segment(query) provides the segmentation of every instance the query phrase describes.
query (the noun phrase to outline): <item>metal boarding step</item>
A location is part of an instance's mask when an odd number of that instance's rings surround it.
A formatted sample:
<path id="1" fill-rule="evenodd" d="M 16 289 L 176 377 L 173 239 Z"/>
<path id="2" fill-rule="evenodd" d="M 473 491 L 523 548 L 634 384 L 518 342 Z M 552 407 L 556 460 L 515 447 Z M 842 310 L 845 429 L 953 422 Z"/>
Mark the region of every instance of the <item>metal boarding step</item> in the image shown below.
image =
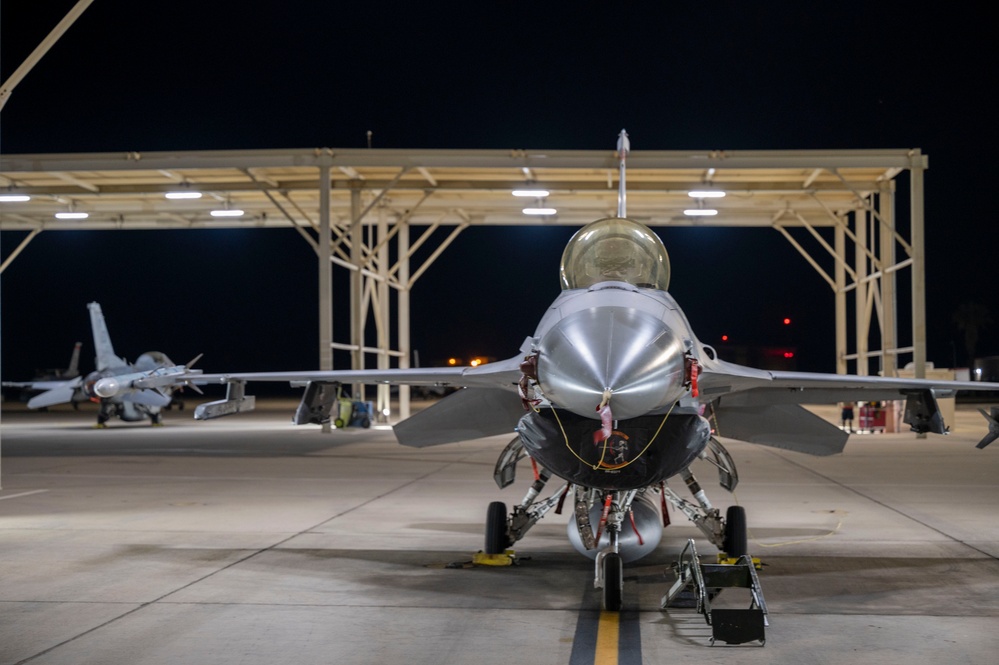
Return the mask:
<path id="1" fill-rule="evenodd" d="M 667 593 L 662 597 L 661 608 L 678 607 L 694 607 L 712 629 L 711 645 L 718 639 L 730 645 L 756 641 L 765 644 L 765 627 L 769 625 L 766 606 L 753 559 L 747 553 L 733 562 L 717 563 L 701 563 L 694 542 L 691 538 L 672 567 L 677 579 Z M 751 598 L 750 606 L 745 609 L 712 608 L 711 603 L 724 588 L 743 588 L 749 591 Z"/>

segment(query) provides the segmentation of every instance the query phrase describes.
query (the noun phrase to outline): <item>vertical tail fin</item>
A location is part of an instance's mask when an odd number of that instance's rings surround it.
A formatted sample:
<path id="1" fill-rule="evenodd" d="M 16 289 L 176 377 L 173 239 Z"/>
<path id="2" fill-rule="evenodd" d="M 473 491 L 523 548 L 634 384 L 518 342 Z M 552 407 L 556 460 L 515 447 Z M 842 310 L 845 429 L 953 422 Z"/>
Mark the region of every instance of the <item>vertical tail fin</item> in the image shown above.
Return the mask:
<path id="1" fill-rule="evenodd" d="M 66 376 L 71 378 L 77 376 L 79 373 L 79 359 L 82 343 L 77 341 L 74 346 L 70 361 L 66 371 Z"/>
<path id="2" fill-rule="evenodd" d="M 99 303 L 93 302 L 88 304 L 95 347 L 95 364 L 98 371 L 126 364 L 125 361 L 116 356 L 110 338 L 103 314 Z"/>

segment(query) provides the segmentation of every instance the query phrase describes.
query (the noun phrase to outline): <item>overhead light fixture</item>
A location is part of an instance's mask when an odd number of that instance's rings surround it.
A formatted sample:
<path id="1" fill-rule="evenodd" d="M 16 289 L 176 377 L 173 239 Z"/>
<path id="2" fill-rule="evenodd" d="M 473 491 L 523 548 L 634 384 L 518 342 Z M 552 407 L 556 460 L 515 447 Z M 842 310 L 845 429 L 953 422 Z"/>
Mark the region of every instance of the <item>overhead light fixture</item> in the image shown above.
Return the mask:
<path id="1" fill-rule="evenodd" d="M 186 191 L 173 191 L 164 193 L 165 198 L 173 200 L 190 199 L 198 199 L 202 197 L 202 192 L 194 191 L 184 190 Z"/>
<path id="2" fill-rule="evenodd" d="M 32 198 L 30 196 L 21 194 L 0 194 L 0 202 L 25 202 L 30 200 Z"/>
<path id="3" fill-rule="evenodd" d="M 554 215 L 557 213 L 557 209 L 548 207 L 529 207 L 522 210 L 523 214 L 530 215 L 544 216 L 547 215 Z"/>
<path id="4" fill-rule="evenodd" d="M 224 201 L 224 207 L 221 209 L 210 210 L 210 215 L 214 217 L 240 217 L 244 215 L 244 211 L 242 209 L 234 208 L 230 208 L 230 201 L 228 197 Z"/>
<path id="5" fill-rule="evenodd" d="M 726 192 L 719 190 L 693 190 L 688 192 L 688 196 L 692 198 L 722 198 L 726 196 Z"/>
<path id="6" fill-rule="evenodd" d="M 550 192 L 549 190 L 540 188 L 524 188 L 522 189 L 516 189 L 512 191 L 512 196 L 523 197 L 528 197 L 543 198 L 549 196 Z"/>
<path id="7" fill-rule="evenodd" d="M 71 211 L 67 212 L 59 212 L 54 215 L 58 219 L 68 220 L 75 219 L 85 219 L 89 217 L 89 214 L 85 212 Z"/>
<path id="8" fill-rule="evenodd" d="M 718 214 L 718 212 L 716 209 L 704 208 L 698 208 L 694 209 L 690 209 L 684 210 L 684 214 L 688 216 L 714 216 Z"/>

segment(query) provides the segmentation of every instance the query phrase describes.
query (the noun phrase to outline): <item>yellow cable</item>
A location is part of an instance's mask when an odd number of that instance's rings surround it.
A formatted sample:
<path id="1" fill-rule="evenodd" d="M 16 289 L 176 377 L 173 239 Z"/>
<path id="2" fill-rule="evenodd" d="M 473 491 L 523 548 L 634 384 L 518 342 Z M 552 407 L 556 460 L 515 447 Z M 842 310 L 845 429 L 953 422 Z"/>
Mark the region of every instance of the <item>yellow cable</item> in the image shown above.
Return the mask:
<path id="1" fill-rule="evenodd" d="M 591 465 L 588 461 L 579 456 L 572 448 L 560 419 L 556 408 L 551 407 L 553 413 L 562 433 L 566 446 L 570 451 L 579 461 L 595 470 L 618 470 L 626 467 L 640 458 L 649 448 L 658 436 L 676 404 L 674 403 L 666 414 L 653 436 L 648 443 L 636 457 L 629 461 L 621 465 L 610 468 L 601 468 L 607 447 L 605 439 L 600 460 L 595 465 Z"/>

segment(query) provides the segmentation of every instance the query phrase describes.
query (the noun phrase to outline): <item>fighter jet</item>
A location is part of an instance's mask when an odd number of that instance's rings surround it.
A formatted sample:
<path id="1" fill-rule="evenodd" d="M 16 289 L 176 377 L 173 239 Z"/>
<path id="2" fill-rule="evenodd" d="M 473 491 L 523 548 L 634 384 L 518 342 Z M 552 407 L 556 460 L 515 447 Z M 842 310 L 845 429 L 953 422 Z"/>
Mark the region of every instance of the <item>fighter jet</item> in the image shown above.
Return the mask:
<path id="1" fill-rule="evenodd" d="M 696 336 L 682 310 L 669 291 L 670 263 L 664 243 L 649 227 L 626 217 L 623 179 L 628 137 L 622 132 L 618 148 L 622 174 L 617 217 L 596 220 L 580 229 L 567 243 L 560 265 L 561 293 L 513 358 L 474 367 L 210 374 L 190 378 L 229 384 L 227 399 L 198 406 L 194 416 L 202 420 L 253 408 L 253 398 L 245 393 L 246 381 L 309 382 L 294 418 L 296 424 L 327 422 L 338 384 L 375 383 L 446 386 L 463 388 L 393 427 L 402 445 L 421 447 L 505 434 L 515 434 L 498 459 L 493 478 L 502 489 L 514 482 L 518 462 L 528 457 L 534 468 L 534 482 L 524 498 L 509 511 L 503 501 L 488 505 L 485 530 L 485 553 L 502 553 L 552 510 L 559 512 L 568 496 L 573 506 L 568 537 L 576 549 L 595 561 L 595 582 L 606 610 L 619 611 L 622 602 L 623 566 L 654 551 L 661 540 L 667 502 L 688 517 L 712 544 L 732 558 L 748 553 L 746 515 L 742 506 L 731 506 L 724 516 L 712 505 L 690 467 L 701 458 L 717 467 L 720 485 L 731 492 L 739 481 L 735 463 L 718 436 L 817 455 L 841 453 L 849 434 L 800 406 L 807 403 L 906 399 L 904 420 L 917 432 L 947 433 L 936 399 L 963 390 L 996 391 L 998 384 L 760 370 L 727 362 Z M 997 410 L 992 408 L 989 433 L 979 447 L 995 439 Z M 670 484 L 681 478 L 693 499 L 682 498 Z M 550 496 L 542 497 L 548 481 L 561 480 Z"/>
<path id="2" fill-rule="evenodd" d="M 193 376 L 198 372 L 190 367 L 197 359 L 186 365 L 175 365 L 164 353 L 152 351 L 141 354 L 133 364 L 115 355 L 100 304 L 93 302 L 88 304 L 96 353 L 94 372 L 67 380 L 48 380 L 21 382 L 3 382 L 3 387 L 13 387 L 43 392 L 28 400 L 27 407 L 34 409 L 66 403 L 77 403 L 90 400 L 100 404 L 96 427 L 105 427 L 110 418 L 117 417 L 126 422 L 136 422 L 149 418 L 154 426 L 162 424 L 161 409 L 172 401 L 171 393 L 181 386 L 192 384 L 177 378 L 181 375 Z"/>

